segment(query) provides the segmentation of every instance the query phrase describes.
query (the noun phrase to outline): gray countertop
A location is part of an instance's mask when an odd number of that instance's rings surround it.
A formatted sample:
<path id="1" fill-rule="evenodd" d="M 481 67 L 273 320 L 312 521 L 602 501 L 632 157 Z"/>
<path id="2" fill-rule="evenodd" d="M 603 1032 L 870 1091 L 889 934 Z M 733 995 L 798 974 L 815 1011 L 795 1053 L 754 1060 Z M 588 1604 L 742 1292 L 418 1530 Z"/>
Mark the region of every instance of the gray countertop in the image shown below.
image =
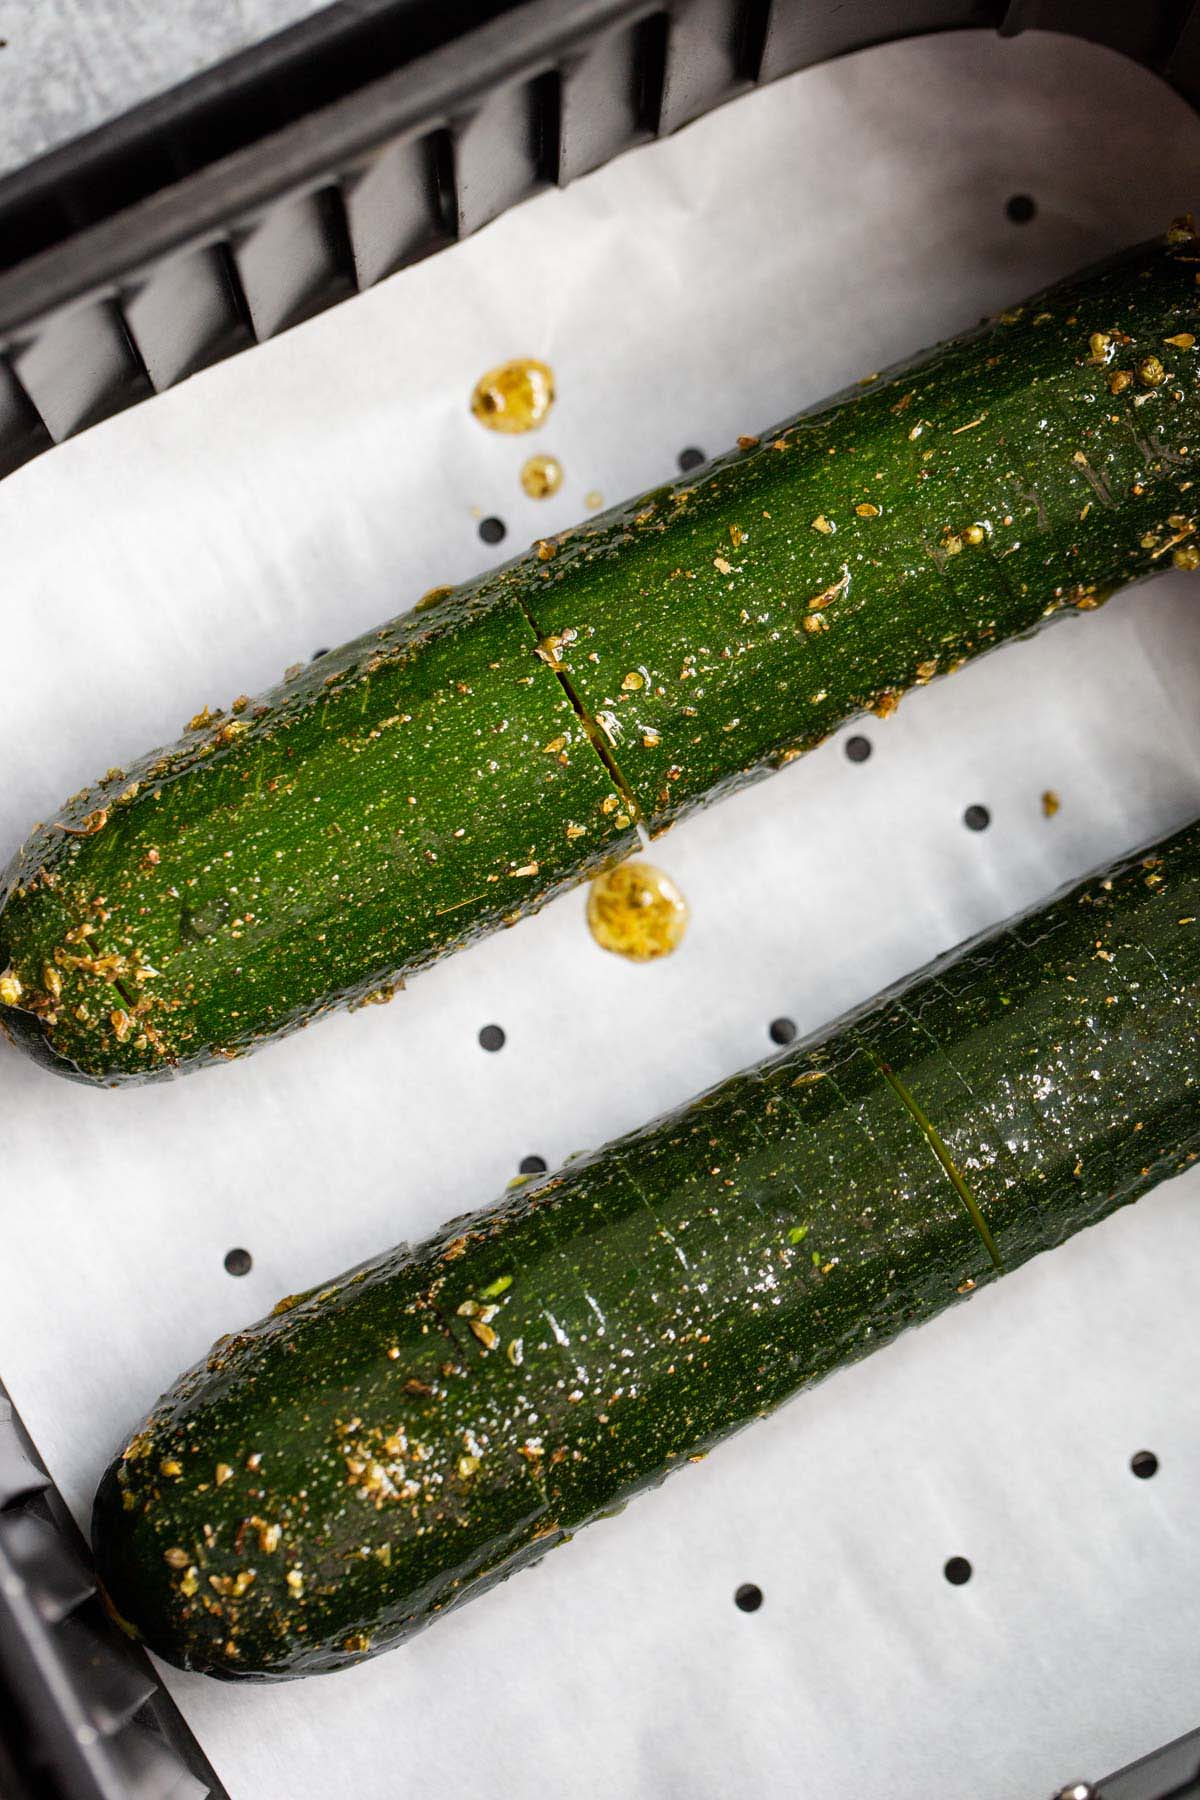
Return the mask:
<path id="1" fill-rule="evenodd" d="M 0 175 L 8 173 L 261 39 L 322 9 L 317 0 L 168 0 L 38 0 L 0 0 Z"/>

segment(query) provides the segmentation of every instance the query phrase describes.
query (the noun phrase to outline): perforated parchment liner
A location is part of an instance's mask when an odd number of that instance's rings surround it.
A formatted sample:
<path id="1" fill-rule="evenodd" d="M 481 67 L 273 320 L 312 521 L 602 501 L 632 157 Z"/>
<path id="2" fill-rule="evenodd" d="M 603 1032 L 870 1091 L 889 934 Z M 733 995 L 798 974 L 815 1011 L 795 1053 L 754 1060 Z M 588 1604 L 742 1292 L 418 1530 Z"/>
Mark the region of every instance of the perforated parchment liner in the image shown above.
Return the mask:
<path id="1" fill-rule="evenodd" d="M 894 46 L 806 72 L 518 213 L 362 298 L 63 447 L 0 486 L 3 593 L 0 838 L 5 846 L 91 776 L 174 734 L 198 708 L 265 685 L 290 664 L 583 514 L 589 490 L 613 500 L 669 475 L 684 447 L 712 450 L 1113 248 L 1154 231 L 1200 195 L 1200 124 L 1160 85 L 1112 56 L 1060 38 L 966 35 Z M 1003 1800 L 1102 1773 L 1196 1723 L 1199 1592 L 1199 1177 L 1171 1187 L 821 1389 L 398 1653 L 336 1678 L 268 1691 L 170 1677 L 171 1687 L 236 1800 L 411 1793 L 712 1800 L 735 1793 Z M 811 1028 L 958 939 L 1200 809 L 1200 581 L 1177 574 L 909 697 L 894 717 L 859 727 L 873 754 L 852 762 L 843 736 L 768 783 L 660 840 L 654 854 L 686 891 L 695 917 L 683 951 L 661 966 L 625 966 L 592 946 L 580 894 L 421 978 L 390 1006 L 324 1024 L 246 1063 L 143 1092 L 95 1094 L 3 1057 L 0 1372 L 80 1518 L 107 1455 L 160 1390 L 213 1339 L 293 1292 L 497 1193 L 527 1155 L 554 1161 L 636 1123 L 769 1050 L 773 1019 Z M 536 440 L 487 435 L 466 410 L 475 377 L 518 352 L 552 362 L 561 399 Z M 567 471 L 558 497 L 527 500 L 517 470 L 532 448 L 554 451 Z M 1128 1469 L 1141 1448 L 1161 1459 L 1151 1482 Z M 1006 216 L 1012 194 L 1034 197 L 1032 221 Z M 733 1604 L 745 1582 L 765 1596 L 753 1614 Z M 954 1555 L 973 1566 L 962 1587 L 942 1575 Z M 253 1258 L 240 1280 L 223 1266 L 235 1246 Z M 494 548 L 478 535 L 486 516 L 508 526 Z M 489 1023 L 507 1034 L 498 1054 L 477 1041 Z M 969 806 L 989 809 L 986 830 L 964 828 Z"/>

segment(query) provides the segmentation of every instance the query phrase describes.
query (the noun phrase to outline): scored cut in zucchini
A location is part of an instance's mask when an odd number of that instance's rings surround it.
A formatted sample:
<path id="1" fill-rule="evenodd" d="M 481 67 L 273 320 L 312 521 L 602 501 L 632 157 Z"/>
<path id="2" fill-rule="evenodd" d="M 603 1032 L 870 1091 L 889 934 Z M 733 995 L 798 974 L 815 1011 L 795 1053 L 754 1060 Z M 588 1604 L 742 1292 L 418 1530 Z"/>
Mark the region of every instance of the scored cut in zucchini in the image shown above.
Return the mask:
<path id="1" fill-rule="evenodd" d="M 319 660 L 262 703 L 238 702 L 223 718 L 200 720 L 178 745 L 82 797 L 34 835 L 10 871 L 11 892 L 0 918 L 0 967 L 7 958 L 24 992 L 4 1021 L 64 1071 L 111 1084 L 223 1059 L 336 1005 L 388 999 L 406 975 L 505 922 L 636 842 L 629 814 L 555 675 L 534 653 L 532 632 L 519 605 L 500 588 L 405 617 Z"/>
<path id="2" fill-rule="evenodd" d="M 1098 876 L 928 969 L 816 1038 L 726 1082 L 690 1106 L 518 1191 L 493 1210 L 455 1220 L 418 1249 L 398 1249 L 310 1294 L 285 1300 L 266 1321 L 223 1341 L 163 1399 L 102 1479 L 92 1534 L 101 1578 L 114 1610 L 165 1659 L 219 1676 L 281 1678 L 337 1668 L 389 1647 L 531 1561 L 801 1389 L 1128 1202 L 1195 1160 L 1200 1146 L 1195 1047 L 1200 1010 L 1200 826 L 1192 826 L 1121 869 Z"/>
<path id="3" fill-rule="evenodd" d="M 180 743 L 80 794 L 28 839 L 0 884 L 0 1024 L 58 1070 L 112 1086 L 234 1057 L 337 1004 L 384 997 L 427 962 L 526 912 L 632 846 L 639 817 L 653 830 L 799 754 L 866 707 L 886 716 L 905 692 L 1061 612 L 1095 607 L 1114 589 L 1170 565 L 1199 563 L 1191 470 L 1200 436 L 1200 246 L 1184 225 L 1145 245 L 740 448 L 702 472 L 538 546 L 526 556 L 330 655 L 256 704 L 241 697 L 227 715 L 200 714 Z"/>
<path id="4" fill-rule="evenodd" d="M 1181 229 L 1182 242 L 1125 256 L 1008 311 L 935 352 L 866 382 L 685 480 L 567 536 L 550 565 L 550 580 L 522 584 L 540 635 L 558 643 L 581 707 L 601 727 L 651 831 L 820 742 L 844 720 L 867 709 L 887 716 L 905 692 L 1065 610 L 1092 610 L 1118 588 L 1173 562 L 1194 567 L 1197 503 L 1192 481 L 1200 400 L 1200 247 Z"/>

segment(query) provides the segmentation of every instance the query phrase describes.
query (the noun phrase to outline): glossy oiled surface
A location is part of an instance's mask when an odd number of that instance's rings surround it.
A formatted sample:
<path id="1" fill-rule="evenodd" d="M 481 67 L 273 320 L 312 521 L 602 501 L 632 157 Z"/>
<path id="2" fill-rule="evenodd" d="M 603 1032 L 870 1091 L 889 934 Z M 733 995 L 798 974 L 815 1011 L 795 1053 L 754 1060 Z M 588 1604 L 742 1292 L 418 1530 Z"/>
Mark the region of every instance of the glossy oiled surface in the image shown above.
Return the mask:
<path id="1" fill-rule="evenodd" d="M 93 1532 L 102 1576 L 116 1610 L 167 1659 L 228 1677 L 284 1676 L 337 1667 L 383 1649 L 531 1560 L 801 1388 L 1142 1193 L 1192 1161 L 1200 1148 L 1193 1047 L 1199 1014 L 1200 828 L 1191 827 L 1112 875 L 1096 877 L 853 1015 L 829 1032 L 727 1082 L 693 1105 L 514 1195 L 495 1210 L 456 1220 L 414 1253 L 404 1248 L 281 1308 L 261 1325 L 223 1342 L 164 1399 L 104 1477 Z"/>
<path id="2" fill-rule="evenodd" d="M 627 827 L 637 812 L 655 829 L 799 754 L 864 707 L 887 716 L 906 691 L 1067 609 L 1094 609 L 1114 588 L 1196 554 L 1191 464 L 1200 429 L 1198 245 L 1180 230 L 1002 315 L 985 328 L 731 453 L 694 481 L 681 481 L 555 539 L 436 605 L 345 647 L 258 704 L 201 723 L 179 744 L 77 796 L 17 854 L 0 887 L 0 963 L 20 985 L 18 1003 L 0 1012 L 15 1036 L 62 1070 L 112 1084 L 235 1056 L 336 1003 L 380 993 L 439 955 L 525 913 L 633 842 Z"/>
<path id="3" fill-rule="evenodd" d="M 466 591 L 320 658 L 280 691 L 196 723 L 178 745 L 88 791 L 33 835 L 11 867 L 0 931 L 0 967 L 9 959 L 23 986 L 22 1005 L 5 1016 L 42 1032 L 54 1056 L 91 1080 L 115 1082 L 229 1057 L 339 1001 L 387 998 L 406 973 L 548 898 L 563 882 L 634 841 L 607 774 L 554 675 L 536 654 L 532 632 L 519 606 L 504 593 Z"/>
<path id="4" fill-rule="evenodd" d="M 1094 609 L 1114 588 L 1156 571 L 1195 533 L 1195 496 L 1188 478 L 1200 438 L 1200 352 L 1164 341 L 1200 333 L 1199 249 L 1187 243 L 1143 250 L 1001 313 L 976 332 L 754 439 L 693 481 L 684 479 L 569 537 L 529 605 L 541 633 L 576 633 L 564 652 L 580 702 L 604 726 L 619 766 L 653 829 L 789 755 L 812 747 L 845 719 L 868 708 L 887 716 L 906 691 L 1068 608 Z"/>

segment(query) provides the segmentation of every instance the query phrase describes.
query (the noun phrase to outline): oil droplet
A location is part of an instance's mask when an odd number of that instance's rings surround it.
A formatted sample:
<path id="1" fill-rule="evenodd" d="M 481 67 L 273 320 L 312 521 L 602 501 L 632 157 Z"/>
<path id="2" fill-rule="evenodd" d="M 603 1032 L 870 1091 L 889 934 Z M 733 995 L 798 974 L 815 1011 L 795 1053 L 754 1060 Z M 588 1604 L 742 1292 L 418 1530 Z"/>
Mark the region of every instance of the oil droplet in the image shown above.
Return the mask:
<path id="1" fill-rule="evenodd" d="M 537 454 L 527 459 L 520 472 L 521 485 L 528 496 L 535 499 L 541 499 L 549 497 L 558 491 L 563 482 L 563 471 L 561 463 L 553 455 Z"/>
<path id="2" fill-rule="evenodd" d="M 415 604 L 412 611 L 421 611 L 429 609 L 448 597 L 455 591 L 453 587 L 448 585 L 442 585 L 427 590 Z"/>
<path id="3" fill-rule="evenodd" d="M 532 358 L 516 358 L 489 371 L 477 383 L 471 398 L 471 412 L 488 429 L 506 433 L 520 433 L 534 428 L 544 420 L 555 399 L 554 376 L 548 365 Z"/>
<path id="4" fill-rule="evenodd" d="M 585 505 L 590 510 L 597 510 L 603 505 L 603 496 L 598 490 L 590 490 L 585 497 Z"/>
<path id="5" fill-rule="evenodd" d="M 592 883 L 587 904 L 587 921 L 593 938 L 602 949 L 635 961 L 651 960 L 670 954 L 680 945 L 688 925 L 688 906 L 676 884 L 663 872 L 647 862 L 632 859 L 598 876 Z"/>
<path id="6" fill-rule="evenodd" d="M 1055 816 L 1059 810 L 1061 803 L 1059 795 L 1053 790 L 1048 789 L 1041 794 L 1041 807 L 1044 817 L 1049 819 Z"/>

